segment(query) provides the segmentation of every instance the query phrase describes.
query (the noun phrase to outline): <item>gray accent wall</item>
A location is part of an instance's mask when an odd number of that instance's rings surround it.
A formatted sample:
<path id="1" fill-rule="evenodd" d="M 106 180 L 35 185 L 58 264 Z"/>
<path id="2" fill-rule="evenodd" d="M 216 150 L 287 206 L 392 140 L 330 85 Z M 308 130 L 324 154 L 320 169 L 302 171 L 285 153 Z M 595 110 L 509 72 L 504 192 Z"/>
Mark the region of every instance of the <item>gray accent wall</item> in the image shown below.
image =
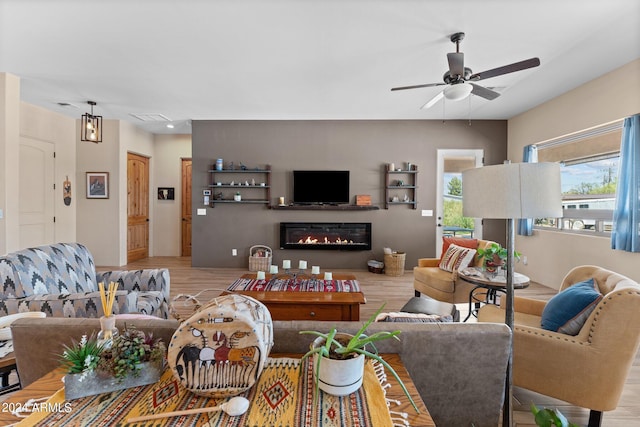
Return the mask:
<path id="1" fill-rule="evenodd" d="M 366 269 L 369 259 L 383 260 L 383 247 L 406 252 L 406 270 L 416 266 L 418 258 L 435 256 L 435 235 L 436 217 L 421 217 L 421 209 L 436 210 L 436 169 L 437 149 L 484 149 L 486 165 L 503 163 L 507 152 L 507 121 L 448 121 L 390 120 L 308 121 L 238 121 L 194 120 L 192 134 L 193 177 L 192 266 L 197 267 L 247 267 L 250 247 L 257 244 L 267 245 L 274 250 L 273 264 L 281 265 L 283 259 L 290 259 L 295 268 L 299 259 L 307 260 L 309 266 L 320 265 L 322 269 L 357 268 Z M 292 170 L 297 169 L 350 170 L 350 192 L 353 205 L 357 194 L 370 194 L 373 204 L 379 206 L 381 210 L 365 211 L 276 210 L 253 204 L 218 204 L 213 208 L 204 206 L 202 192 L 210 183 L 210 173 L 217 158 L 252 168 L 271 165 L 271 204 L 277 205 L 279 196 L 284 196 L 288 204 L 292 196 Z M 372 251 L 279 250 L 279 222 L 372 222 Z M 396 205 L 384 210 L 384 166 L 391 162 L 399 166 L 409 162 L 418 166 L 418 208 L 414 210 L 405 205 Z M 504 242 L 504 221 L 485 221 L 484 238 Z M 198 208 L 206 208 L 206 216 L 196 215 Z M 232 249 L 237 249 L 238 255 L 232 257 Z"/>

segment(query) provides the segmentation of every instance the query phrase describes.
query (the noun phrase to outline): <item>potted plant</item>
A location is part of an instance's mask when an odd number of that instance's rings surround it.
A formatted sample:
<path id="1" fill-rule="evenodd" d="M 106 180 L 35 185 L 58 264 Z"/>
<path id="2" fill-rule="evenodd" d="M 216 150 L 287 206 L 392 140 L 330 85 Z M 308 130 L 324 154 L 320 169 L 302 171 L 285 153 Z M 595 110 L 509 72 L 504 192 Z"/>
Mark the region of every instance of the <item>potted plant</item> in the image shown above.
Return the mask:
<path id="1" fill-rule="evenodd" d="M 100 363 L 100 367 L 105 371 L 112 373 L 116 378 L 123 379 L 129 375 L 138 376 L 145 362 L 158 363 L 163 361 L 166 353 L 166 348 L 163 342 L 158 339 L 154 339 L 152 334 L 147 334 L 133 327 L 127 327 L 123 334 L 116 336 L 110 349 L 103 352 Z"/>
<path id="2" fill-rule="evenodd" d="M 316 392 L 314 398 L 319 394 L 319 388 L 331 394 L 340 395 L 348 394 L 356 390 L 361 386 L 364 373 L 364 365 L 365 357 L 375 360 L 382 364 L 396 379 L 415 410 L 419 413 L 417 406 L 400 378 L 393 368 L 377 353 L 374 342 L 392 338 L 398 340 L 399 330 L 391 331 L 380 331 L 370 335 L 365 334 L 367 328 L 372 323 L 383 308 L 384 303 L 363 325 L 355 335 L 340 333 L 334 327 L 327 333 L 315 331 L 300 331 L 300 334 L 311 334 L 317 337 L 312 344 L 310 350 L 303 356 L 303 360 L 312 356 Z M 335 379 L 325 380 L 324 374 L 336 375 Z M 337 384 L 341 379 L 345 381 L 346 385 Z"/>
<path id="3" fill-rule="evenodd" d="M 494 272 L 505 264 L 508 253 L 507 249 L 496 243 L 491 243 L 487 248 L 477 248 L 477 254 L 479 258 L 484 260 L 485 269 L 489 272 Z M 515 250 L 513 254 L 516 260 L 520 260 L 521 254 Z"/>
<path id="4" fill-rule="evenodd" d="M 65 346 L 60 360 L 67 371 L 65 378 L 65 399 L 73 399 L 156 382 L 162 373 L 166 350 L 164 343 L 132 327 L 126 327 L 124 333 L 113 338 L 112 345 L 108 348 L 93 335 L 88 338 L 85 334 L 79 342 L 73 341 L 71 346 Z"/>
<path id="5" fill-rule="evenodd" d="M 541 409 L 537 408 L 535 404 L 531 403 L 531 412 L 534 414 L 535 418 L 536 425 L 540 427 L 580 427 L 573 423 L 569 422 L 565 416 L 557 409 L 551 409 L 545 408 Z"/>

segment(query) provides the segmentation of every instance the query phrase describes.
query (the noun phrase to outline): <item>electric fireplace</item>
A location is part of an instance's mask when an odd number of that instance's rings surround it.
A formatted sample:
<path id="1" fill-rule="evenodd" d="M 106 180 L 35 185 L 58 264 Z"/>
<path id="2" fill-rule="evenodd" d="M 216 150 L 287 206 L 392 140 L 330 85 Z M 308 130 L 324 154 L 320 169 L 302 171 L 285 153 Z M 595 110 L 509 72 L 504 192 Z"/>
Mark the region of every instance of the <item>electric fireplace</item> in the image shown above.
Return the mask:
<path id="1" fill-rule="evenodd" d="M 297 223 L 283 222 L 280 225 L 280 249 L 304 249 L 327 250 L 345 250 L 362 251 L 371 249 L 371 223 L 325 223 L 311 222 Z"/>

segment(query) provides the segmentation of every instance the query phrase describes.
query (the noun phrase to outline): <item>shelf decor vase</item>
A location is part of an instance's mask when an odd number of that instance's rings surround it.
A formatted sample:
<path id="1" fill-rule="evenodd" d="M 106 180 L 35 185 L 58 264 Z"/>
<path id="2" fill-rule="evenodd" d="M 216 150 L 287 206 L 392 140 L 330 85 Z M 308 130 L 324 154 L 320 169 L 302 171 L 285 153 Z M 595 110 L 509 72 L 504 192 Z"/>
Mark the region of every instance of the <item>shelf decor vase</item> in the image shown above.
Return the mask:
<path id="1" fill-rule="evenodd" d="M 100 319 L 101 330 L 97 333 L 97 339 L 98 343 L 102 345 L 106 349 L 110 349 L 112 345 L 114 339 L 119 333 L 118 329 L 115 326 L 116 317 L 112 315 L 113 316 L 102 316 Z"/>
<path id="2" fill-rule="evenodd" d="M 65 400 L 71 400 L 93 395 L 115 391 L 154 383 L 158 381 L 163 372 L 163 361 L 140 362 L 140 368 L 137 372 L 137 376 L 133 374 L 120 378 L 98 371 L 94 371 L 76 374 L 67 374 L 64 378 L 64 388 Z"/>

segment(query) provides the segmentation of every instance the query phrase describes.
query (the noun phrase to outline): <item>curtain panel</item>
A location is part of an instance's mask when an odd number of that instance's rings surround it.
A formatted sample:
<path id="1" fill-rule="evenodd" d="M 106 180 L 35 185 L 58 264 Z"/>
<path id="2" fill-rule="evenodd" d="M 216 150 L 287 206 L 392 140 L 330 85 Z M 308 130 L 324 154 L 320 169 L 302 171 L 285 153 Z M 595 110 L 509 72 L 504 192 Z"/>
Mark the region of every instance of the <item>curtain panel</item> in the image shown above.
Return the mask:
<path id="1" fill-rule="evenodd" d="M 532 145 L 528 145 L 524 147 L 523 154 L 523 163 L 538 163 L 538 151 L 536 146 Z M 533 235 L 533 225 L 534 219 L 518 219 L 518 235 L 529 236 Z"/>
<path id="2" fill-rule="evenodd" d="M 618 177 L 615 204 L 613 216 L 613 228 L 611 236 L 611 248 L 631 252 L 640 252 L 640 113 L 624 120 L 621 143 Z"/>

